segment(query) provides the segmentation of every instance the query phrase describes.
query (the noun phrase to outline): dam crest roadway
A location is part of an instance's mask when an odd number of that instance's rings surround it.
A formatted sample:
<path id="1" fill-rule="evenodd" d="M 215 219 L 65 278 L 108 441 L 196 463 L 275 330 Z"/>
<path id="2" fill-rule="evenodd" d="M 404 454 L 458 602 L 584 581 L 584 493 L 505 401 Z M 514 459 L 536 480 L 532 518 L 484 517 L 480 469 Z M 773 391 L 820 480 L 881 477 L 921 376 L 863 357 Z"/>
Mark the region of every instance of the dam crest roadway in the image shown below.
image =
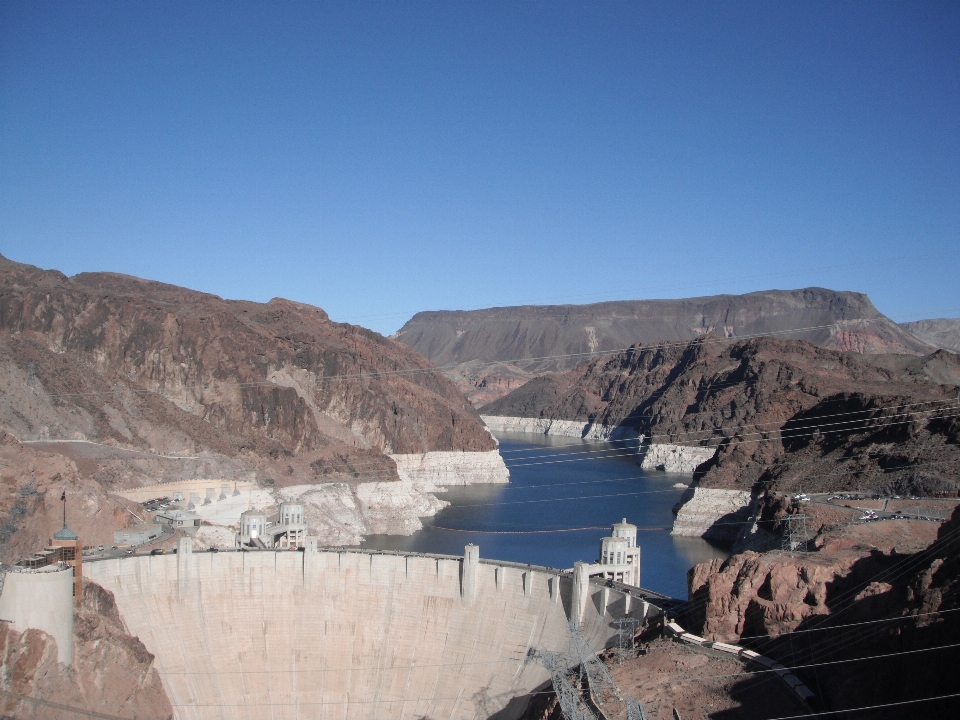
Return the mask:
<path id="1" fill-rule="evenodd" d="M 155 664 L 178 720 L 333 718 L 517 718 L 534 692 L 550 689 L 550 672 L 527 659 L 531 651 L 564 652 L 571 640 L 567 620 L 574 620 L 592 650 L 602 649 L 617 633 L 616 620 L 659 615 L 668 597 L 610 580 L 589 578 L 584 564 L 581 573 L 479 558 L 479 546 L 467 545 L 464 557 L 399 552 L 321 548 L 310 537 L 303 552 L 273 551 L 193 553 L 191 538 L 180 538 L 177 554 L 106 559 L 89 563 L 85 575 L 114 594 L 124 625 L 156 656 Z"/>

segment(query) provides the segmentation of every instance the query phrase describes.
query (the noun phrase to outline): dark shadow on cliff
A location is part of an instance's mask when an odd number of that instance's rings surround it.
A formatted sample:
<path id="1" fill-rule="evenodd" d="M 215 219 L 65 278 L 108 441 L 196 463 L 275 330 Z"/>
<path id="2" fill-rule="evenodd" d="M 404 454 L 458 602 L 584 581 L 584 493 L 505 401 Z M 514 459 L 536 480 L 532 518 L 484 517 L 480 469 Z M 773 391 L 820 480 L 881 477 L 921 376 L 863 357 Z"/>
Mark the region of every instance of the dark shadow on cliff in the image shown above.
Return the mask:
<path id="1" fill-rule="evenodd" d="M 551 681 L 546 681 L 534 689 L 531 693 L 513 698 L 503 709 L 489 716 L 487 720 L 563 720 L 563 716 L 556 698 Z"/>

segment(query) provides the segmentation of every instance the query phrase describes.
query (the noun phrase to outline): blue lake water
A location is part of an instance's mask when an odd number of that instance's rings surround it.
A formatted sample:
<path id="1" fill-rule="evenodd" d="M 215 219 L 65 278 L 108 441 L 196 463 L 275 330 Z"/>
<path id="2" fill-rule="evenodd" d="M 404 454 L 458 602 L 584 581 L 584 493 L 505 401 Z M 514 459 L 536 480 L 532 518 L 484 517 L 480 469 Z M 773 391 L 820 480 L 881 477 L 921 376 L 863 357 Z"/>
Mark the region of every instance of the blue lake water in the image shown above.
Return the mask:
<path id="1" fill-rule="evenodd" d="M 642 549 L 642 585 L 651 590 L 686 599 L 686 571 L 697 562 L 726 555 L 699 538 L 671 537 L 672 508 L 684 490 L 673 485 L 689 482 L 690 477 L 643 471 L 635 461 L 632 444 L 587 442 L 541 435 L 499 433 L 500 451 L 512 476 L 510 485 L 476 485 L 453 488 L 437 496 L 452 504 L 433 517 L 423 519 L 424 529 L 409 537 L 382 535 L 368 537 L 362 547 L 461 555 L 467 542 L 479 545 L 482 557 L 571 569 L 575 560 L 597 561 L 600 538 L 609 534 L 609 526 L 623 518 L 639 527 L 638 542 Z"/>

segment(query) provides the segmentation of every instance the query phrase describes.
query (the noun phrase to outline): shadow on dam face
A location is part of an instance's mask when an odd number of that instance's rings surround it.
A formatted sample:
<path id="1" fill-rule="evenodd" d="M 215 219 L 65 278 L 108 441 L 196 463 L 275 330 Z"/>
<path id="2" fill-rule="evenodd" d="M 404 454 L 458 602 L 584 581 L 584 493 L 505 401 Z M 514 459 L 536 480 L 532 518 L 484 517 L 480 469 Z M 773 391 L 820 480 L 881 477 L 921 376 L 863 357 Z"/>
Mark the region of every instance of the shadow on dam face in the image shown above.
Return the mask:
<path id="1" fill-rule="evenodd" d="M 551 569 L 485 560 L 476 562 L 471 593 L 464 593 L 463 558 L 399 553 L 309 550 L 305 552 L 229 552 L 130 557 L 89 563 L 87 577 L 114 593 L 124 624 L 155 656 L 155 664 L 178 719 L 412 718 L 512 718 L 523 712 L 531 693 L 549 681 L 549 674 L 535 662 L 526 662 L 529 648 L 565 651 L 568 645 L 567 615 L 571 605 L 571 579 Z M 583 611 L 582 632 L 594 648 L 602 648 L 613 634 L 612 619 L 623 615 L 622 594 L 598 590 Z"/>

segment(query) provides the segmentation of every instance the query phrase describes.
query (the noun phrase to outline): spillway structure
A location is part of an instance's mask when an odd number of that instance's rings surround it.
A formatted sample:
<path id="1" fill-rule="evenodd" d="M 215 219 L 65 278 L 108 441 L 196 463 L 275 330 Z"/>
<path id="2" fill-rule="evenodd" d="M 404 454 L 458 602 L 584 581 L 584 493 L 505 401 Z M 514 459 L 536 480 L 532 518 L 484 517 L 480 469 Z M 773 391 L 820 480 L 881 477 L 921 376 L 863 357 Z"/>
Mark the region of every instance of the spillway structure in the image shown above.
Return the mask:
<path id="1" fill-rule="evenodd" d="M 530 661 L 531 651 L 566 652 L 570 639 L 567 619 L 574 618 L 591 647 L 598 650 L 615 639 L 617 619 L 659 614 L 657 606 L 638 597 L 641 589 L 588 580 L 551 568 L 480 559 L 478 546 L 467 546 L 463 557 L 393 552 L 319 548 L 311 538 L 303 551 L 274 551 L 193 553 L 190 538 L 181 538 L 176 555 L 138 556 L 89 562 L 87 577 L 114 593 L 124 625 L 155 655 L 155 664 L 178 720 L 250 720 L 424 718 L 446 719 L 516 718 L 536 693 L 551 690 L 550 675 L 539 663 Z"/>

